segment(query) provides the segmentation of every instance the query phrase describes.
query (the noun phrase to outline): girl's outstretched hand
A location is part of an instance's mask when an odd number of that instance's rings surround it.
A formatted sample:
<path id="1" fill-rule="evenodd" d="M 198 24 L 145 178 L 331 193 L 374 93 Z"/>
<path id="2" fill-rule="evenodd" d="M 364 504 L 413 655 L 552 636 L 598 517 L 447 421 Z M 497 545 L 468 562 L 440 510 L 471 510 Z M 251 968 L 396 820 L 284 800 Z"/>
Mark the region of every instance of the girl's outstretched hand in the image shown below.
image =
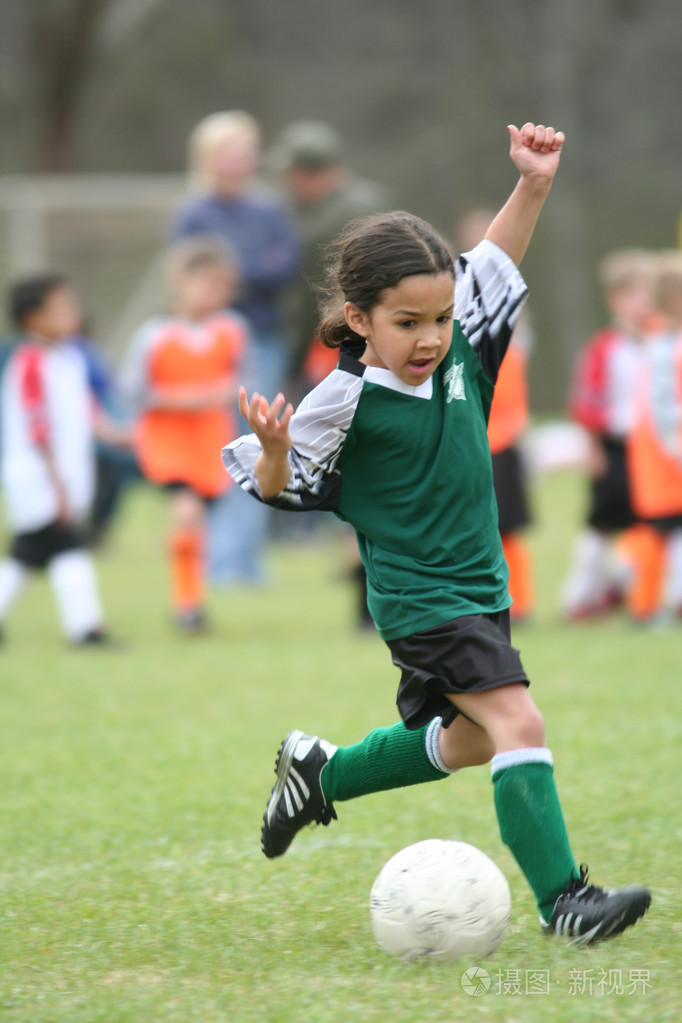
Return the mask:
<path id="1" fill-rule="evenodd" d="M 239 409 L 258 439 L 262 449 L 255 463 L 255 471 L 262 498 L 267 500 L 276 496 L 286 487 L 290 478 L 290 469 L 288 455 L 292 442 L 288 426 L 293 412 L 293 405 L 285 403 L 283 394 L 278 394 L 271 404 L 260 394 L 254 392 L 249 403 L 244 386 L 239 388 Z"/>
<path id="2" fill-rule="evenodd" d="M 549 185 L 556 173 L 565 137 L 564 132 L 557 132 L 554 128 L 527 122 L 520 130 L 514 125 L 508 125 L 510 140 L 510 157 L 522 176 L 540 181 L 545 180 Z"/>
<path id="3" fill-rule="evenodd" d="M 259 440 L 264 453 L 270 456 L 288 453 L 292 445 L 288 427 L 293 411 L 293 406 L 285 402 L 284 394 L 279 393 L 271 404 L 261 395 L 255 392 L 249 401 L 244 387 L 239 387 L 239 407 L 240 411 Z"/>

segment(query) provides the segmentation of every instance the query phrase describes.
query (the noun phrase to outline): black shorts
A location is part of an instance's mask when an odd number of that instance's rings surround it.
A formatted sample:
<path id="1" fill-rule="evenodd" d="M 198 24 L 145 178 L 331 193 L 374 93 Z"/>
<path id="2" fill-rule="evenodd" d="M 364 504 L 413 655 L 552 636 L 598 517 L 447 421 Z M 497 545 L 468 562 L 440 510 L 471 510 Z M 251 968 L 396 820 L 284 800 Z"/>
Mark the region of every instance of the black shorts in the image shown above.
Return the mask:
<path id="1" fill-rule="evenodd" d="M 653 518 L 648 518 L 643 521 L 661 533 L 666 534 L 682 529 L 682 513 L 673 515 Z"/>
<path id="2" fill-rule="evenodd" d="M 526 486 L 525 469 L 521 454 L 517 447 L 509 447 L 492 455 L 493 480 L 498 510 L 499 530 L 501 534 L 515 532 L 529 525 L 531 518 Z"/>
<path id="3" fill-rule="evenodd" d="M 9 551 L 10 557 L 28 569 L 42 569 L 57 555 L 73 550 L 81 549 L 85 546 L 83 536 L 76 527 L 53 523 L 36 531 L 17 534 L 10 540 Z"/>
<path id="4" fill-rule="evenodd" d="M 619 440 L 602 436 L 600 439 L 606 455 L 606 471 L 602 476 L 591 481 L 590 496 L 590 505 L 588 513 L 588 524 L 595 529 L 606 532 L 618 532 L 631 526 L 637 520 L 631 504 L 625 443 Z"/>
<path id="5" fill-rule="evenodd" d="M 462 616 L 420 633 L 387 642 L 394 663 L 402 672 L 396 703 L 407 729 L 419 729 L 437 716 L 442 716 L 444 728 L 451 723 L 460 711 L 445 695 L 487 690 L 518 682 L 530 685 L 518 652 L 511 644 L 509 610 L 494 613 Z"/>

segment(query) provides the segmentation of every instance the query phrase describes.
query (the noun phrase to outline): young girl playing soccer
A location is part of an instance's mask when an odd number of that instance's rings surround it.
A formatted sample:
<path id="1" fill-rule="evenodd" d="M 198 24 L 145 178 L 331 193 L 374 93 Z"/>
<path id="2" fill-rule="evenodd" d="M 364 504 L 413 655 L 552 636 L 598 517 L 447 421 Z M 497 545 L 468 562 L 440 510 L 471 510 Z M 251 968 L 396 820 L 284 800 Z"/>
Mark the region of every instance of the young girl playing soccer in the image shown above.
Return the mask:
<path id="1" fill-rule="evenodd" d="M 502 837 L 514 854 L 536 897 L 543 927 L 581 944 L 615 935 L 644 915 L 651 894 L 639 885 L 611 892 L 588 884 L 586 867 L 576 868 L 554 783 L 551 752 L 545 746 L 544 722 L 530 695 L 518 652 L 510 644 L 507 575 L 498 530 L 486 422 L 498 369 L 527 289 L 517 269 L 557 169 L 564 136 L 552 129 L 527 123 L 521 130 L 510 126 L 511 158 L 520 173 L 520 181 L 481 243 L 454 264 L 445 244 L 426 223 L 406 213 L 388 214 L 354 225 L 342 240 L 335 280 L 346 302 L 322 322 L 321 339 L 341 348 L 339 366 L 303 402 L 296 414 L 279 394 L 271 404 L 261 395 L 240 393 L 240 406 L 255 433 L 229 444 L 224 453 L 225 466 L 244 489 L 279 508 L 329 508 L 355 527 L 368 579 L 369 608 L 401 674 L 397 701 L 403 722 L 375 730 L 354 746 L 340 748 L 296 730 L 287 735 L 277 757 L 277 780 L 264 817 L 262 844 L 266 857 L 283 855 L 298 830 L 313 821 L 327 825 L 336 815 L 333 803 L 368 793 L 443 778 L 459 768 L 491 761 L 495 805 Z"/>

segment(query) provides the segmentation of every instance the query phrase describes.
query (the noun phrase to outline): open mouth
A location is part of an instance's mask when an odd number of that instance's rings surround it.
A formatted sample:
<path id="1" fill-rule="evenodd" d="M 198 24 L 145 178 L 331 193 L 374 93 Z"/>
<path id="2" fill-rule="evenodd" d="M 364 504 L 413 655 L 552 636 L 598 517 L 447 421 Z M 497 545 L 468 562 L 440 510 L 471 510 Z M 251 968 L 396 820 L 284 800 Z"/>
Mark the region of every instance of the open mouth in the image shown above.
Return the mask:
<path id="1" fill-rule="evenodd" d="M 429 358 L 413 359 L 408 362 L 408 366 L 414 373 L 422 373 L 431 367 L 435 361 L 433 357 Z"/>

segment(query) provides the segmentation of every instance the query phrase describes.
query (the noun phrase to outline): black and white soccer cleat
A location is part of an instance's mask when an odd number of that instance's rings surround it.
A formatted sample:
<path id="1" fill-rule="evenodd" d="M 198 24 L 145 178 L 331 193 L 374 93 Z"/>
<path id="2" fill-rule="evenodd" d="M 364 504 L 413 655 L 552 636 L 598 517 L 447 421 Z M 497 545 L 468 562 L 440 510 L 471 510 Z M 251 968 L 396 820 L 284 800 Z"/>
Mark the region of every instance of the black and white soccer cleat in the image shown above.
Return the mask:
<path id="1" fill-rule="evenodd" d="M 586 864 L 581 864 L 579 878 L 572 879 L 564 893 L 558 897 L 549 922 L 540 920 L 546 932 L 556 934 L 574 945 L 590 944 L 616 936 L 643 916 L 651 902 L 651 894 L 645 887 L 633 885 L 618 889 L 603 889 L 588 883 L 588 870 Z"/>
<path id="2" fill-rule="evenodd" d="M 263 818 L 261 841 L 263 851 L 267 858 L 275 858 L 285 853 L 298 831 L 306 825 L 315 823 L 327 826 L 337 816 L 332 804 L 326 802 L 320 780 L 322 770 L 337 747 L 315 736 L 307 735 L 298 730 L 293 730 L 286 736 L 278 752 L 275 769 L 277 778 Z"/>

